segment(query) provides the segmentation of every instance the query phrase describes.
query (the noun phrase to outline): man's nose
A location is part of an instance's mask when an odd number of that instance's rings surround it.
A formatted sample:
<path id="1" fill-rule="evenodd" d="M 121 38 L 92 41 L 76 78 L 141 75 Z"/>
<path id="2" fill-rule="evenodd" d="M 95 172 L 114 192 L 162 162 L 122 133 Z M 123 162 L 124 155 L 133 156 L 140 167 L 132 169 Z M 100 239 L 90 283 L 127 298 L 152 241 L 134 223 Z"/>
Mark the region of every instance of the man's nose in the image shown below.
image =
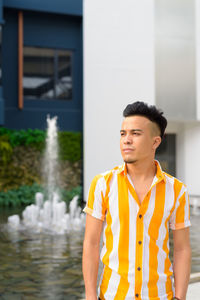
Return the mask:
<path id="1" fill-rule="evenodd" d="M 126 144 L 130 144 L 132 142 L 131 137 L 130 135 L 126 135 L 125 139 L 124 140 L 125 145 Z"/>

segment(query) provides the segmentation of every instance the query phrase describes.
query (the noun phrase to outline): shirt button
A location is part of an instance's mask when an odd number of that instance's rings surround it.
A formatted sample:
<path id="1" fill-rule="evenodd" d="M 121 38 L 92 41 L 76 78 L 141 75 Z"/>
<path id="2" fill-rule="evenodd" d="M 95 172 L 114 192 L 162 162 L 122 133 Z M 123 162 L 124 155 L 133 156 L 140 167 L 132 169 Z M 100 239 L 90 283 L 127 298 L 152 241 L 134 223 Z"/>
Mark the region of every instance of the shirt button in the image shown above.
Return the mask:
<path id="1" fill-rule="evenodd" d="M 142 218 L 142 214 L 140 214 L 139 216 L 140 220 Z"/>
<path id="2" fill-rule="evenodd" d="M 135 295 L 138 299 L 139 295 L 139 294 L 135 294 Z"/>
<path id="3" fill-rule="evenodd" d="M 139 267 L 136 269 L 139 271 L 142 269 Z"/>
<path id="4" fill-rule="evenodd" d="M 138 241 L 138 244 L 141 245 L 142 243 L 142 241 Z"/>

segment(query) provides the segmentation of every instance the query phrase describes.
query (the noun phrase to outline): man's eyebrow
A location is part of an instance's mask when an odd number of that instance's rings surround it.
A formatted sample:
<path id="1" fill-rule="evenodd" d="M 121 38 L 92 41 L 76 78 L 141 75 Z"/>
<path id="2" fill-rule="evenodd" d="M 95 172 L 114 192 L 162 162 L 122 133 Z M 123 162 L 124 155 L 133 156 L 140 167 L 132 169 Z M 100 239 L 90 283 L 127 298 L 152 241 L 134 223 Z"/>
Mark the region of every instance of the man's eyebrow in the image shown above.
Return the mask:
<path id="1" fill-rule="evenodd" d="M 143 130 L 139 129 L 132 129 L 129 131 L 136 131 L 143 132 Z"/>
<path id="2" fill-rule="evenodd" d="M 136 132 L 135 131 L 143 132 L 143 130 L 139 129 L 131 129 L 129 130 L 128 131 Z M 128 130 L 120 130 L 120 132 L 125 132 Z"/>

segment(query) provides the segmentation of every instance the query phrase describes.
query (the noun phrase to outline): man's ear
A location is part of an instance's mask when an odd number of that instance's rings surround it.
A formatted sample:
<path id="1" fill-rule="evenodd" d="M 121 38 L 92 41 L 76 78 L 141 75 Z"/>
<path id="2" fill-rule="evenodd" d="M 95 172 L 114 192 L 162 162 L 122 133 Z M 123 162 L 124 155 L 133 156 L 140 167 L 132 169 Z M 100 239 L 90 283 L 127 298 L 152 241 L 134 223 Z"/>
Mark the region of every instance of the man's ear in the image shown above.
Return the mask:
<path id="1" fill-rule="evenodd" d="M 153 146 L 153 150 L 156 150 L 159 146 L 160 145 L 162 140 L 160 136 L 155 136 L 154 139 Z"/>

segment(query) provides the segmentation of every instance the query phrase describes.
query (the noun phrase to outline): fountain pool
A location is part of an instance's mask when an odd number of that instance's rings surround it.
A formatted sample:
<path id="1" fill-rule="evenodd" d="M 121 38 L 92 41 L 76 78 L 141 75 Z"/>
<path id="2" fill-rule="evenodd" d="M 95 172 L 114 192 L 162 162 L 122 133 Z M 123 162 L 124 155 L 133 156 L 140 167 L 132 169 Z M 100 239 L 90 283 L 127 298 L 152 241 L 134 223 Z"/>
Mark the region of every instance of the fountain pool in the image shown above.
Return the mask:
<path id="1" fill-rule="evenodd" d="M 65 299 L 74 300 L 79 300 L 84 298 L 84 285 L 82 275 L 81 258 L 82 260 L 82 246 L 84 234 L 84 229 L 77 231 L 70 231 L 63 235 L 51 235 L 44 232 L 34 232 L 26 229 L 18 231 L 10 231 L 7 224 L 7 217 L 12 214 L 21 214 L 23 211 L 1 210 L 0 215 L 0 299 L 26 300 L 36 300 L 40 299 L 51 300 L 61 300 Z M 191 216 L 192 227 L 191 228 L 192 264 L 192 272 L 200 272 L 200 240 L 198 229 L 200 226 L 200 218 L 197 216 Z"/>

